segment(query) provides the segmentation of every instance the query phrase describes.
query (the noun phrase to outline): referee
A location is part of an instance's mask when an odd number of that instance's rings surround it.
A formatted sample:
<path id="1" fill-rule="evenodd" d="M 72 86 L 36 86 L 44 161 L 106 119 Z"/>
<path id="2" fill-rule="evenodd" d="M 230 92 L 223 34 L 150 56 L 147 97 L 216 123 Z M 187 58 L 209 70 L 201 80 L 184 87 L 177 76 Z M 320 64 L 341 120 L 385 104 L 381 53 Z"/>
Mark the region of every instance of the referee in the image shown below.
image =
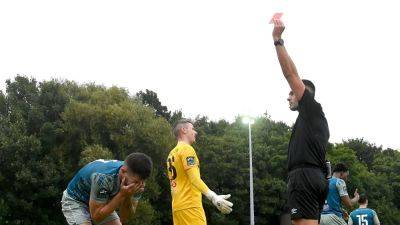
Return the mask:
<path id="1" fill-rule="evenodd" d="M 288 201 L 288 205 L 290 210 L 292 223 L 295 225 L 317 225 L 319 221 L 322 208 L 328 192 L 328 183 L 326 176 L 325 155 L 329 137 L 329 127 L 321 106 L 314 98 L 315 94 L 315 86 L 311 81 L 300 79 L 296 67 L 287 52 L 284 46 L 284 42 L 281 37 L 285 27 L 281 20 L 274 19 L 273 39 L 281 69 L 291 89 L 288 99 L 290 110 L 300 112 L 293 127 L 288 149 L 288 192 L 289 196 Z"/>

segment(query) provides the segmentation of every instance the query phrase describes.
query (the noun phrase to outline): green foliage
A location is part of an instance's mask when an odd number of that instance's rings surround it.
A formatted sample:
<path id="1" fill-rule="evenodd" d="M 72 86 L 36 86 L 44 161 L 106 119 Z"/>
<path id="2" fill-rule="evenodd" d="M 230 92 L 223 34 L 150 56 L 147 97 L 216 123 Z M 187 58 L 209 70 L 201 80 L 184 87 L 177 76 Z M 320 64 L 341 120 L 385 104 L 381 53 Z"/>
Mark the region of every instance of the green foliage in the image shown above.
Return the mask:
<path id="1" fill-rule="evenodd" d="M 369 198 L 369 207 L 374 208 L 383 224 L 397 224 L 400 213 L 400 205 L 398 200 L 400 200 L 399 188 L 400 180 L 399 171 L 400 173 L 400 152 L 388 149 L 389 150 L 379 151 L 372 150 L 374 155 L 374 161 L 370 164 L 371 169 L 368 168 L 367 162 L 359 158 L 356 151 L 348 147 L 349 143 L 360 143 L 359 139 L 355 139 L 335 146 L 332 150 L 328 152 L 328 159 L 334 164 L 341 162 L 349 166 L 350 176 L 350 180 L 347 182 L 348 186 L 349 194 L 352 194 L 358 188 L 359 193 L 366 193 Z M 374 146 L 364 141 L 363 141 L 366 146 Z"/>
<path id="2" fill-rule="evenodd" d="M 154 164 L 154 172 L 146 183 L 146 190 L 135 215 L 127 224 L 157 225 L 172 224 L 170 187 L 166 176 L 165 161 L 168 152 L 175 145 L 170 126 L 183 116 L 181 110 L 171 113 L 167 107 L 162 105 L 155 92 L 148 90 L 132 96 L 124 89 L 113 87 L 108 88 L 93 84 L 79 85 L 71 81 L 50 80 L 39 83 L 34 79 L 18 75 L 14 80 L 7 80 L 6 92 L 0 91 L 0 224 L 66 224 L 59 203 L 62 194 L 73 175 L 85 164 L 96 159 L 122 159 L 131 152 L 144 152 L 152 157 Z M 249 174 L 248 127 L 242 124 L 240 116 L 232 123 L 223 120 L 210 122 L 206 117 L 199 116 L 194 120 L 198 136 L 195 146 L 200 159 L 202 177 L 209 187 L 219 193 L 231 193 L 235 210 L 229 215 L 221 215 L 208 200 L 203 202 L 209 225 L 243 225 L 249 223 Z M 340 144 L 329 145 L 327 158 L 334 164 L 342 161 L 350 167 L 349 190 L 351 194 L 356 188 L 368 194 L 371 207 L 377 210 L 382 224 L 397 225 L 400 217 L 400 153 L 395 150 L 378 147 L 362 139 L 349 139 Z M 256 224 L 265 225 L 279 224 L 279 218 L 286 210 L 286 178 L 287 148 L 290 136 L 290 127 L 284 123 L 274 121 L 267 115 L 257 118 L 252 128 L 254 184 Z"/>
<path id="3" fill-rule="evenodd" d="M 79 166 L 82 167 L 87 164 L 98 159 L 102 159 L 107 160 L 113 159 L 113 155 L 111 151 L 108 149 L 101 146 L 97 144 L 89 146 L 88 146 L 82 151 L 81 156 L 79 163 Z"/>
<path id="4" fill-rule="evenodd" d="M 150 107 L 155 110 L 155 114 L 158 116 L 164 117 L 166 120 L 170 120 L 171 118 L 171 113 L 166 106 L 163 106 L 158 98 L 157 93 L 154 92 L 150 90 L 146 89 L 145 92 L 141 91 L 138 92 L 136 96 L 141 100 L 143 104 Z"/>
<path id="5" fill-rule="evenodd" d="M 343 145 L 347 146 L 356 152 L 357 159 L 362 162 L 366 164 L 369 168 L 371 168 L 375 157 L 378 153 L 382 151 L 382 147 L 378 147 L 374 144 L 369 143 L 366 141 L 362 139 L 350 139 L 343 142 Z"/>
<path id="6" fill-rule="evenodd" d="M 166 152 L 173 144 L 170 125 L 165 119 L 157 117 L 151 109 L 143 105 L 123 89 L 115 87 L 107 88 L 93 84 L 79 85 L 73 82 L 52 80 L 37 84 L 36 80 L 25 77 L 17 76 L 14 81 L 8 80 L 6 94 L 0 93 L 0 161 L 1 165 L 0 180 L 0 188 L 2 195 L 0 202 L 0 224 L 66 224 L 60 209 L 59 199 L 68 182 L 81 166 L 88 162 L 100 158 L 122 159 L 131 152 L 139 151 L 150 155 L 154 161 L 154 176 L 148 181 L 146 194 L 150 204 L 159 201 L 161 189 L 159 183 L 165 186 L 163 174 L 164 169 L 163 165 Z M 149 225 L 163 215 L 155 211 Z"/>
<path id="7" fill-rule="evenodd" d="M 157 213 L 153 208 L 149 201 L 145 200 L 144 201 L 140 201 L 140 202 L 138 205 L 135 215 L 131 218 L 124 224 L 131 225 L 137 225 L 150 224 L 154 224 L 154 222 L 157 218 Z"/>
<path id="8" fill-rule="evenodd" d="M 203 117 L 198 117 L 195 123 L 199 136 L 196 147 L 200 160 L 202 172 L 202 177 L 210 188 L 219 193 L 231 193 L 233 202 L 235 203 L 233 212 L 228 216 L 221 216 L 209 202 L 204 202 L 210 224 L 249 224 L 249 168 L 248 145 L 248 127 L 242 124 L 240 116 L 232 125 L 223 120 L 216 122 L 208 122 L 207 118 Z M 267 116 L 258 118 L 253 126 L 253 161 L 254 183 L 255 207 L 256 224 L 274 224 L 279 223 L 278 218 L 283 213 L 286 200 L 286 152 L 289 135 L 289 128 L 271 120 Z"/>

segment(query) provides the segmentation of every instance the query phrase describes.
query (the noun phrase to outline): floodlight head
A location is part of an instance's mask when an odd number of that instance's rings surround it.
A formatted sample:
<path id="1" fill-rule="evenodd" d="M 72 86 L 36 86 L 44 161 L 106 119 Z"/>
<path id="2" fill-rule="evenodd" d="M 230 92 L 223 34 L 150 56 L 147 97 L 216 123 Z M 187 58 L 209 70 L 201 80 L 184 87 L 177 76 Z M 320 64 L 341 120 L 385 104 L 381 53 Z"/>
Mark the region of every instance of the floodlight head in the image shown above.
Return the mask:
<path id="1" fill-rule="evenodd" d="M 250 124 L 250 125 L 254 123 L 254 119 L 253 119 L 249 117 L 243 117 L 242 120 L 243 123 L 246 124 Z"/>

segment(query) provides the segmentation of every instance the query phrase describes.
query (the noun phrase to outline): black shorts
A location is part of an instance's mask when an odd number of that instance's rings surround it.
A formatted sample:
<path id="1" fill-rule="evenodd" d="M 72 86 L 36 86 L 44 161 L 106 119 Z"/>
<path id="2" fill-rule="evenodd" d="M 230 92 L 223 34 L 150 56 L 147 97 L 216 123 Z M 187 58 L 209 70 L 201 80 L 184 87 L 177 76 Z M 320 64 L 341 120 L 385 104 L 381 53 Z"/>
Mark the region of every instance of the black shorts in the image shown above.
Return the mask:
<path id="1" fill-rule="evenodd" d="M 299 168 L 290 172 L 288 178 L 288 205 L 291 215 L 291 220 L 302 219 L 310 219 L 319 220 L 322 209 L 326 198 L 328 193 L 328 181 L 325 177 L 324 173 L 320 169 L 316 168 Z"/>

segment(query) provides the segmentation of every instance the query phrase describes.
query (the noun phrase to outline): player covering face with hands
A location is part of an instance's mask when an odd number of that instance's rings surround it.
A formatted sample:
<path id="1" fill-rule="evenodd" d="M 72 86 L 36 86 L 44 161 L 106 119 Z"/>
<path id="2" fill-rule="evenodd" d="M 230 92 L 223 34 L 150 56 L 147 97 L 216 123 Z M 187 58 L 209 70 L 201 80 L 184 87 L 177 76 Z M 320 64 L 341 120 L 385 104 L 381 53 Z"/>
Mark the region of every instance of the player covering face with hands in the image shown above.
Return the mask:
<path id="1" fill-rule="evenodd" d="M 97 160 L 90 163 L 83 167 L 74 177 L 70 182 L 66 190 L 64 191 L 61 203 L 62 207 L 62 211 L 69 225 L 88 225 L 92 224 L 101 225 L 119 225 L 126 222 L 130 216 L 134 214 L 142 193 L 145 187 L 145 181 L 150 175 L 152 168 L 152 160 L 146 155 L 142 153 L 132 153 L 126 157 L 125 161 L 111 160 Z M 118 208 L 118 215 L 116 211 Z"/>
<path id="2" fill-rule="evenodd" d="M 226 195 L 219 195 L 209 189 L 200 176 L 199 160 L 195 151 L 191 144 L 195 142 L 197 133 L 194 128 L 192 123 L 190 120 L 182 119 L 175 124 L 173 132 L 178 142 L 175 148 L 170 151 L 167 161 L 168 176 L 170 181 L 172 200 L 173 221 L 175 225 L 203 225 L 207 224 L 202 202 L 202 193 L 206 196 L 221 213 L 228 214 L 232 211 L 233 204 L 226 199 L 230 198 L 230 194 Z"/>
<path id="3" fill-rule="evenodd" d="M 144 191 L 145 185 L 145 181 L 140 179 L 141 178 L 136 175 L 132 174 L 132 172 L 130 172 L 126 166 L 122 166 L 124 167 L 121 167 L 121 175 L 122 179 L 120 189 L 121 194 L 125 197 L 133 196 L 134 194 L 141 193 Z"/>

